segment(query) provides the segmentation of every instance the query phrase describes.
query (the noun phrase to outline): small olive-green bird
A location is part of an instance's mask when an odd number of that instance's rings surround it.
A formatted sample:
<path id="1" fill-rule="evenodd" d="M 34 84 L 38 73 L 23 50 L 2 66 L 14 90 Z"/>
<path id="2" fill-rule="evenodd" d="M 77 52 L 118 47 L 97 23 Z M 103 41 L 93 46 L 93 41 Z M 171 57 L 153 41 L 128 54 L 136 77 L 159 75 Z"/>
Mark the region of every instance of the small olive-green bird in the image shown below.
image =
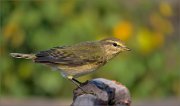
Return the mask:
<path id="1" fill-rule="evenodd" d="M 77 83 L 81 83 L 74 78 L 87 74 L 96 70 L 100 67 L 104 65 L 106 63 L 111 59 L 121 52 L 125 51 L 129 51 L 130 49 L 126 47 L 126 45 L 120 40 L 116 38 L 108 38 L 98 41 L 88 41 L 73 45 L 69 46 L 60 46 L 49 49 L 50 50 L 41 51 L 35 54 L 30 54 L 14 53 L 10 53 L 12 57 L 19 58 L 31 59 L 36 63 L 41 63 L 57 69 L 60 71 L 63 76 L 63 77 L 67 78 L 77 85 Z"/>

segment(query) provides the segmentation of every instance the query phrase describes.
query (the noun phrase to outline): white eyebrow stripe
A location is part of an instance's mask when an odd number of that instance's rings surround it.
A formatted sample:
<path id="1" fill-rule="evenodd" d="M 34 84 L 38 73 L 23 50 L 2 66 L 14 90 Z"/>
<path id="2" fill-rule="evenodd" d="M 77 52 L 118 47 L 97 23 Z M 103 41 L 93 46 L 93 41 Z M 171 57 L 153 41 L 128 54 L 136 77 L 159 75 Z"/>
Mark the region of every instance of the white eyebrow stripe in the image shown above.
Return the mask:
<path id="1" fill-rule="evenodd" d="M 110 40 L 107 40 L 107 42 L 111 43 L 115 43 L 119 44 L 119 42 Z"/>
<path id="2" fill-rule="evenodd" d="M 118 43 L 119 46 L 124 47 L 125 47 L 125 45 L 121 43 Z"/>

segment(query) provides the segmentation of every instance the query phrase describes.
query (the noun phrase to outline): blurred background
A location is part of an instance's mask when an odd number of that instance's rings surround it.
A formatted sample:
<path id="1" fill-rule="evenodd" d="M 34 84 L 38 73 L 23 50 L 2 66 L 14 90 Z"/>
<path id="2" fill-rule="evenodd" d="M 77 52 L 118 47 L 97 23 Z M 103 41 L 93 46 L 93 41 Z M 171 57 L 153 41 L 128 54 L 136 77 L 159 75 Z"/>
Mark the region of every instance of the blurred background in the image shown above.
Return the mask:
<path id="1" fill-rule="evenodd" d="M 118 81 L 127 86 L 131 93 L 133 101 L 156 100 L 170 99 L 175 101 L 180 98 L 180 0 L 54 0 L 50 1 L 46 0 L 0 0 L 0 14 L 1 18 L 0 43 L 0 96 L 1 102 L 6 103 L 10 100 L 22 100 L 32 98 L 30 99 L 42 100 L 40 99 L 55 100 L 65 102 L 69 105 L 72 101 L 72 92 L 75 87 L 71 82 L 65 79 L 57 72 L 53 72 L 51 68 L 39 64 L 35 64 L 29 60 L 15 59 L 9 56 L 9 53 L 13 52 L 30 53 L 35 53 L 41 50 L 46 50 L 52 47 L 63 45 L 69 45 L 84 41 L 88 41 L 99 40 L 108 37 L 116 37 L 124 41 L 133 51 L 122 53 L 110 62 L 96 72 L 78 79 L 82 82 L 88 80 L 101 77 Z"/>

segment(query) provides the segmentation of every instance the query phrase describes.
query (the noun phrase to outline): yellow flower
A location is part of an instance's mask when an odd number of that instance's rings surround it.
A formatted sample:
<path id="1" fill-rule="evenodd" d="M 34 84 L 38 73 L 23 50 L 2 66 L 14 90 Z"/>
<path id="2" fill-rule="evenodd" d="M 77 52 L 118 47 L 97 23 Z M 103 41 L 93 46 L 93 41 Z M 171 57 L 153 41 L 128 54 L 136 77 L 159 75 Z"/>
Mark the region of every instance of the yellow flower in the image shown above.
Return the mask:
<path id="1" fill-rule="evenodd" d="M 172 13 L 172 9 L 169 3 L 165 2 L 161 2 L 159 8 L 161 14 L 168 17 L 171 16 L 172 16 L 173 12 Z"/>
<path id="2" fill-rule="evenodd" d="M 152 40 L 153 42 L 152 37 L 152 32 L 148 31 L 150 30 L 145 29 L 141 29 L 138 33 L 137 37 L 137 41 L 138 47 L 141 53 L 143 54 L 147 54 L 151 52 L 152 52 L 153 48 L 153 47 L 152 43 L 153 45 Z"/>
<path id="3" fill-rule="evenodd" d="M 25 36 L 24 31 L 21 29 L 20 28 L 17 24 L 13 23 L 10 23 L 6 25 L 3 29 L 3 36 L 5 40 L 5 42 L 10 41 L 10 43 L 11 43 L 13 47 L 17 47 L 21 45 L 23 43 Z"/>
<path id="4" fill-rule="evenodd" d="M 132 34 L 133 30 L 133 26 L 131 22 L 127 21 L 123 21 L 119 23 L 118 22 L 117 26 L 114 27 L 113 32 L 114 36 L 124 41 L 127 41 L 130 37 Z"/>
<path id="5" fill-rule="evenodd" d="M 154 35 L 152 40 L 154 41 L 154 45 L 153 43 L 154 48 L 156 48 L 161 47 L 164 43 L 164 35 L 162 33 L 158 32 L 154 32 L 154 34 L 152 35 Z"/>
<path id="6" fill-rule="evenodd" d="M 18 27 L 18 25 L 14 23 L 10 23 L 6 25 L 3 29 L 3 35 L 5 39 L 10 39 L 12 37 L 13 33 L 17 31 Z"/>
<path id="7" fill-rule="evenodd" d="M 150 16 L 150 22 L 152 26 L 154 29 L 155 30 L 158 32 L 161 32 L 165 34 L 171 34 L 173 32 L 173 28 L 172 24 L 169 20 L 164 18 L 159 15 L 161 14 L 156 13 L 152 13 Z"/>
<path id="8" fill-rule="evenodd" d="M 137 39 L 136 37 L 137 44 L 139 51 L 143 54 L 148 54 L 152 52 L 157 48 L 162 46 L 164 43 L 164 35 L 158 32 L 153 32 L 146 28 L 141 28 L 138 32 Z"/>
<path id="9" fill-rule="evenodd" d="M 18 9 L 16 10 L 12 13 L 10 18 L 8 18 L 8 20 L 7 24 L 2 27 L 2 34 L 5 40 L 4 42 L 9 44 L 7 45 L 12 45 L 13 47 L 17 47 L 21 45 L 21 43 L 22 45 L 25 37 L 25 34 L 22 28 L 21 27 L 21 23 L 20 19 L 21 20 L 23 16 L 23 13 L 22 9 Z"/>

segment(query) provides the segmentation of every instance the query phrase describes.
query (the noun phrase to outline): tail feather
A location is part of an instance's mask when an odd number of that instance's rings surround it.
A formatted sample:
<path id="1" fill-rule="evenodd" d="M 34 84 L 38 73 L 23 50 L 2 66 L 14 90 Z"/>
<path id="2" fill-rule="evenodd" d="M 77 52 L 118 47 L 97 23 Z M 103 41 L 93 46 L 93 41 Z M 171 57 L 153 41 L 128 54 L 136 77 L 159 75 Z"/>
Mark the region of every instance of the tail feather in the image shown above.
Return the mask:
<path id="1" fill-rule="evenodd" d="M 36 58 L 35 54 L 30 54 L 16 53 L 10 53 L 11 56 L 15 58 L 19 58 L 30 59 L 35 59 Z"/>

